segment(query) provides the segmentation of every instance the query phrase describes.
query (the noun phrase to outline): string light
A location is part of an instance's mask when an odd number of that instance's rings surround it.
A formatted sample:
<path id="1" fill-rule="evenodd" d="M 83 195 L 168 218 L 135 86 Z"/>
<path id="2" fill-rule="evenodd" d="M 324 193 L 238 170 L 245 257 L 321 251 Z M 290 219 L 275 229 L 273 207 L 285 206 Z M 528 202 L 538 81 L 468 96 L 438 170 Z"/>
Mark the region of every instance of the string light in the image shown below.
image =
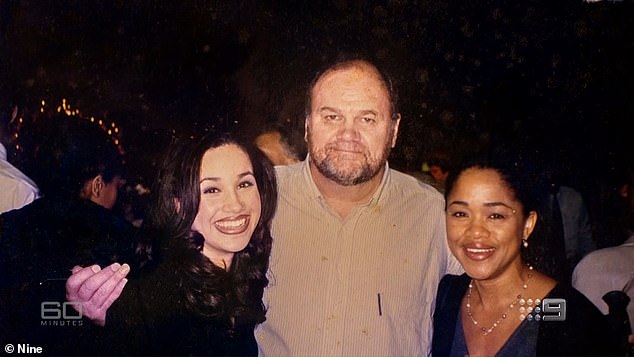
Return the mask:
<path id="1" fill-rule="evenodd" d="M 115 144 L 122 155 L 125 152 L 123 148 L 120 144 L 119 135 L 119 129 L 114 121 L 110 123 L 110 128 L 107 127 L 102 119 L 97 119 L 93 116 L 87 117 L 81 117 L 79 108 L 72 108 L 70 104 L 66 98 L 62 98 L 62 102 L 60 106 L 57 107 L 57 112 L 60 113 L 63 111 L 69 117 L 74 117 L 78 120 L 88 120 L 92 123 L 96 122 L 103 131 L 106 132 L 111 139 Z M 40 103 L 41 103 L 40 112 L 45 114 L 46 106 L 46 100 L 42 99 Z M 19 123 L 21 124 L 23 121 L 20 116 Z M 17 131 L 15 135 L 16 139 L 18 136 Z M 16 149 L 20 146 L 16 145 Z"/>
<path id="2" fill-rule="evenodd" d="M 39 112 L 45 115 L 44 118 L 46 118 L 47 107 L 50 108 L 56 108 L 56 112 L 59 113 L 64 112 L 69 119 L 86 120 L 99 125 L 100 129 L 106 133 L 116 146 L 121 155 L 125 154 L 125 151 L 119 139 L 120 134 L 120 130 L 115 121 L 110 122 L 109 126 L 101 119 L 97 119 L 93 116 L 87 117 L 82 117 L 79 108 L 72 108 L 69 102 L 66 98 L 63 98 L 60 105 L 56 107 L 48 105 L 45 99 L 40 99 L 40 108 Z M 24 124 L 24 120 L 22 116 L 19 116 L 18 118 L 16 127 L 12 131 L 12 135 L 16 141 L 15 146 L 16 151 L 18 152 L 23 150 L 23 146 L 18 142 L 18 138 L 20 138 L 19 132 Z M 34 123 L 41 119 L 33 117 L 32 120 Z"/>

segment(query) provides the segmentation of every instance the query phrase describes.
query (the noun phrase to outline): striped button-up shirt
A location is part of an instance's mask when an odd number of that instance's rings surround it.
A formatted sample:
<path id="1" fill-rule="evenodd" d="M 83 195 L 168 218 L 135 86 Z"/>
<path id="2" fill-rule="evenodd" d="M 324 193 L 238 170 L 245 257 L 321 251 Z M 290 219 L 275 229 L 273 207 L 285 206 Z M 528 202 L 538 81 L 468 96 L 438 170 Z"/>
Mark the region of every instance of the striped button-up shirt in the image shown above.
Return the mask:
<path id="1" fill-rule="evenodd" d="M 269 273 L 270 285 L 265 291 L 264 301 L 267 308 L 267 321 L 258 327 L 256 334 L 261 355 L 427 355 L 430 349 L 432 330 L 432 318 L 438 282 L 447 273 L 459 274 L 462 270 L 447 248 L 443 197 L 435 190 L 412 177 L 386 167 L 380 186 L 367 204 L 356 207 L 344 220 L 327 204 L 312 180 L 307 160 L 294 165 L 277 167 L 279 194 L 278 210 L 273 223 L 273 249 Z"/>

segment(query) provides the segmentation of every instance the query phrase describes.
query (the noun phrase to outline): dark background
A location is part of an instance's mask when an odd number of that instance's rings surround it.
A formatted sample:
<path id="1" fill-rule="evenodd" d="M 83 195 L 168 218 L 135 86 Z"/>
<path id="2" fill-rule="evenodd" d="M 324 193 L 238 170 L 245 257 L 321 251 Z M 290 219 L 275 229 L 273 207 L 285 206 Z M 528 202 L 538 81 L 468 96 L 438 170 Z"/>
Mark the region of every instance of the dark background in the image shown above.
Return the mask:
<path id="1" fill-rule="evenodd" d="M 52 108 L 65 98 L 83 114 L 117 122 L 130 167 L 148 176 L 155 164 L 157 154 L 173 134 L 197 133 L 209 126 L 238 130 L 245 135 L 255 135 L 266 123 L 281 122 L 302 131 L 305 88 L 319 66 L 345 52 L 359 52 L 376 59 L 393 76 L 399 90 L 400 109 L 403 114 L 399 142 L 390 159 L 392 167 L 415 171 L 432 151 L 443 150 L 455 157 L 507 142 L 526 149 L 564 175 L 566 181 L 583 192 L 590 190 L 595 179 L 611 169 L 619 156 L 631 155 L 633 74 L 634 16 L 632 2 L 524 1 L 393 0 L 389 1 L 239 1 L 37 0 L 0 0 L 0 104 L 7 113 L 16 104 L 23 113 L 37 113 L 42 99 Z"/>

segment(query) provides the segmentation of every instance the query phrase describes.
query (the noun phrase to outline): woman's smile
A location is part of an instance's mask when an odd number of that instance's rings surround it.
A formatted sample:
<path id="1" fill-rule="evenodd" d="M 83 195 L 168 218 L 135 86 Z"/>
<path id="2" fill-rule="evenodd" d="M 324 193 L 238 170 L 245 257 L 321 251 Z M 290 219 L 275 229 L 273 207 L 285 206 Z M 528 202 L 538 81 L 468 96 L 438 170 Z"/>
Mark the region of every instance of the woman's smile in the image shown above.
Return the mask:
<path id="1" fill-rule="evenodd" d="M 225 234 L 240 234 L 245 232 L 249 228 L 250 216 L 248 215 L 240 215 L 242 216 L 228 218 L 217 221 L 214 224 L 217 229 L 221 232 Z"/>

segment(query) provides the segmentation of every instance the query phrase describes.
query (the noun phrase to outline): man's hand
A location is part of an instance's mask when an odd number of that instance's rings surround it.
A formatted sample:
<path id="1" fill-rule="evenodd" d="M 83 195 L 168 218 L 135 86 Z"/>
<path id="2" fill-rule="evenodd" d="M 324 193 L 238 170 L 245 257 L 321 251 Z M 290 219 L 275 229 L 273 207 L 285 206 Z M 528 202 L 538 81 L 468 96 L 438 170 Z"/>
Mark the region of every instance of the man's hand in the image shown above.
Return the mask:
<path id="1" fill-rule="evenodd" d="M 72 274 L 68 279 L 66 283 L 66 298 L 68 301 L 81 303 L 83 316 L 87 317 L 100 327 L 105 325 L 106 314 L 108 309 L 120 295 L 127 281 L 126 277 L 130 270 L 129 264 L 124 264 L 115 263 L 102 270 L 98 265 L 83 268 L 79 266 L 75 266 L 72 270 Z"/>

